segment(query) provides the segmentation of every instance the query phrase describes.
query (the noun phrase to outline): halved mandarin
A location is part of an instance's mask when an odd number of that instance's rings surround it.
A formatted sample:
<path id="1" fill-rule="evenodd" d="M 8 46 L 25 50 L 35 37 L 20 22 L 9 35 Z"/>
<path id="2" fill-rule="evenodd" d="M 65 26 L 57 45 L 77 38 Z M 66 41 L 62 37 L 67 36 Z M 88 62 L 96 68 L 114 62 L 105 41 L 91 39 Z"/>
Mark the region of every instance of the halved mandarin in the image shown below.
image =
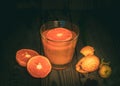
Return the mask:
<path id="1" fill-rule="evenodd" d="M 32 77 L 37 78 L 43 78 L 47 76 L 50 72 L 52 67 L 47 57 L 39 55 L 37 56 L 35 56 L 30 59 L 27 64 L 27 70 Z"/>
<path id="2" fill-rule="evenodd" d="M 95 51 L 93 47 L 88 45 L 88 46 L 83 47 L 80 51 L 80 53 L 84 55 L 84 56 L 93 55 L 94 55 L 94 51 Z"/>
<path id="3" fill-rule="evenodd" d="M 21 49 L 17 51 L 16 54 L 16 60 L 20 66 L 25 67 L 26 67 L 28 60 L 34 56 L 39 55 L 39 53 L 34 50 L 30 49 Z"/>
<path id="4" fill-rule="evenodd" d="M 49 39 L 55 41 L 67 41 L 71 39 L 72 39 L 72 32 L 69 30 L 65 28 L 61 28 L 63 27 L 59 28 L 55 28 L 48 31 L 46 36 L 48 40 Z"/>

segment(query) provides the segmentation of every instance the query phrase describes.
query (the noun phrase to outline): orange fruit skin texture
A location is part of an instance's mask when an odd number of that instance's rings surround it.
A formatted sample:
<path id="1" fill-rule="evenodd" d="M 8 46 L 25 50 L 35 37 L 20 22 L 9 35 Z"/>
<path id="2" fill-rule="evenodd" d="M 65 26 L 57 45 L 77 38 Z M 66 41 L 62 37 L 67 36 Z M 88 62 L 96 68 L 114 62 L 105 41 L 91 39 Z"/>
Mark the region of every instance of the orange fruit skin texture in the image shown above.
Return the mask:
<path id="1" fill-rule="evenodd" d="M 90 55 L 88 56 L 82 57 L 78 62 L 76 65 L 76 70 L 81 73 L 87 73 L 92 72 L 97 70 L 100 64 L 100 61 L 98 57 L 94 55 Z"/>
<path id="2" fill-rule="evenodd" d="M 106 65 L 102 65 L 99 70 L 98 72 L 101 77 L 104 78 L 108 78 L 111 74 L 112 70 L 110 66 Z"/>
<path id="3" fill-rule="evenodd" d="M 30 59 L 27 64 L 27 70 L 30 75 L 35 78 L 45 78 L 50 72 L 52 67 L 49 61 L 46 57 L 38 55 L 39 56 L 35 56 Z"/>
<path id="4" fill-rule="evenodd" d="M 84 55 L 84 56 L 93 55 L 94 55 L 94 50 L 95 52 L 94 48 L 88 45 L 88 46 L 83 47 L 80 51 L 80 53 Z"/>
<path id="5" fill-rule="evenodd" d="M 19 65 L 23 67 L 26 67 L 28 60 L 34 56 L 39 55 L 39 53 L 34 50 L 30 49 L 21 49 L 17 51 L 16 54 L 16 60 Z"/>

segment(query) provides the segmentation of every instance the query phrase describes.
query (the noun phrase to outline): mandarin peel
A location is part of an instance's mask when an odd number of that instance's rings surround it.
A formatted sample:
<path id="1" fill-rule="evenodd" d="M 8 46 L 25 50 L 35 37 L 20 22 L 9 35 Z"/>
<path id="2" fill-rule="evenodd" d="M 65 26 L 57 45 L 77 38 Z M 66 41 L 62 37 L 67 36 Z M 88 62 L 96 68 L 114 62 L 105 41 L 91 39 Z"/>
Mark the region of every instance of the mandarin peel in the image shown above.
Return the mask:
<path id="1" fill-rule="evenodd" d="M 81 51 L 79 52 L 85 56 L 92 55 L 94 55 L 94 53 L 95 49 L 91 46 L 88 45 L 84 47 L 80 50 Z"/>
<path id="2" fill-rule="evenodd" d="M 81 73 L 89 73 L 95 71 L 99 68 L 100 60 L 99 62 L 99 57 L 95 56 L 96 55 L 92 55 L 90 56 L 86 56 L 81 58 L 76 65 L 76 70 Z"/>

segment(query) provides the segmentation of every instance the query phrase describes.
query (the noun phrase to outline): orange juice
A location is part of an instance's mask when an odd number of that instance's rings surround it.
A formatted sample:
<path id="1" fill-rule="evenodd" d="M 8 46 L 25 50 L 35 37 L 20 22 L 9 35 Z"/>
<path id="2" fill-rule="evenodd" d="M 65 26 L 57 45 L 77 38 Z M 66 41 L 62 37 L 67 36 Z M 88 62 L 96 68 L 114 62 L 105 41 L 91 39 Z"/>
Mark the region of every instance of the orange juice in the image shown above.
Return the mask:
<path id="1" fill-rule="evenodd" d="M 52 28 L 54 29 L 47 30 L 42 33 L 43 37 L 42 36 L 42 41 L 43 43 L 45 56 L 48 57 L 48 58 L 52 64 L 57 65 L 64 65 L 70 63 L 72 59 L 74 52 L 77 40 L 76 33 L 65 28 Z"/>

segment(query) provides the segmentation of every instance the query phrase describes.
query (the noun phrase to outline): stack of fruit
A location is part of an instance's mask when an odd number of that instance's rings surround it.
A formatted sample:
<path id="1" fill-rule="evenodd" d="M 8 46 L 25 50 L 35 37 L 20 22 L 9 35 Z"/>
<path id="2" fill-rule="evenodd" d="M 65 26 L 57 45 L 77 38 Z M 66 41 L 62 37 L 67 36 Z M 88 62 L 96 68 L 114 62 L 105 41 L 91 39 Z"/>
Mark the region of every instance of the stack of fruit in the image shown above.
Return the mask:
<path id="1" fill-rule="evenodd" d="M 45 78 L 51 71 L 52 67 L 50 62 L 47 57 L 40 55 L 37 51 L 30 49 L 21 49 L 17 51 L 16 54 L 16 60 L 19 65 L 23 67 L 26 67 L 27 70 L 30 75 L 35 78 Z M 93 47 L 89 46 L 87 46 L 83 47 L 80 51 L 80 53 L 81 53 L 85 56 L 83 57 L 77 62 L 76 67 L 76 71 L 80 72 L 80 73 L 84 74 L 96 71 L 97 69 L 98 71 L 98 72 L 100 76 L 100 77 L 104 78 L 108 78 L 111 74 L 112 70 L 111 67 L 110 67 L 108 62 L 104 62 L 104 60 L 103 58 L 100 62 L 100 58 L 95 55 L 94 56 L 94 51 L 95 51 Z"/>
<path id="2" fill-rule="evenodd" d="M 77 62 L 76 67 L 76 71 L 80 72 L 80 73 L 84 74 L 96 71 L 97 69 L 98 71 L 98 72 L 100 76 L 100 77 L 104 78 L 108 78 L 111 74 L 111 70 L 112 72 L 110 65 L 109 67 L 109 63 L 103 61 L 103 58 L 100 62 L 100 58 L 95 55 L 94 56 L 94 51 L 95 51 L 93 47 L 91 46 L 87 46 L 83 47 L 80 51 L 80 53 L 84 55 L 84 57 L 83 57 Z"/>
<path id="3" fill-rule="evenodd" d="M 21 49 L 17 51 L 16 56 L 16 60 L 19 65 L 23 67 L 26 67 L 28 72 L 32 77 L 37 78 L 44 78 L 45 77 L 50 73 L 51 69 L 52 68 L 50 63 L 48 59 L 44 56 L 40 55 L 37 51 L 30 49 Z"/>

